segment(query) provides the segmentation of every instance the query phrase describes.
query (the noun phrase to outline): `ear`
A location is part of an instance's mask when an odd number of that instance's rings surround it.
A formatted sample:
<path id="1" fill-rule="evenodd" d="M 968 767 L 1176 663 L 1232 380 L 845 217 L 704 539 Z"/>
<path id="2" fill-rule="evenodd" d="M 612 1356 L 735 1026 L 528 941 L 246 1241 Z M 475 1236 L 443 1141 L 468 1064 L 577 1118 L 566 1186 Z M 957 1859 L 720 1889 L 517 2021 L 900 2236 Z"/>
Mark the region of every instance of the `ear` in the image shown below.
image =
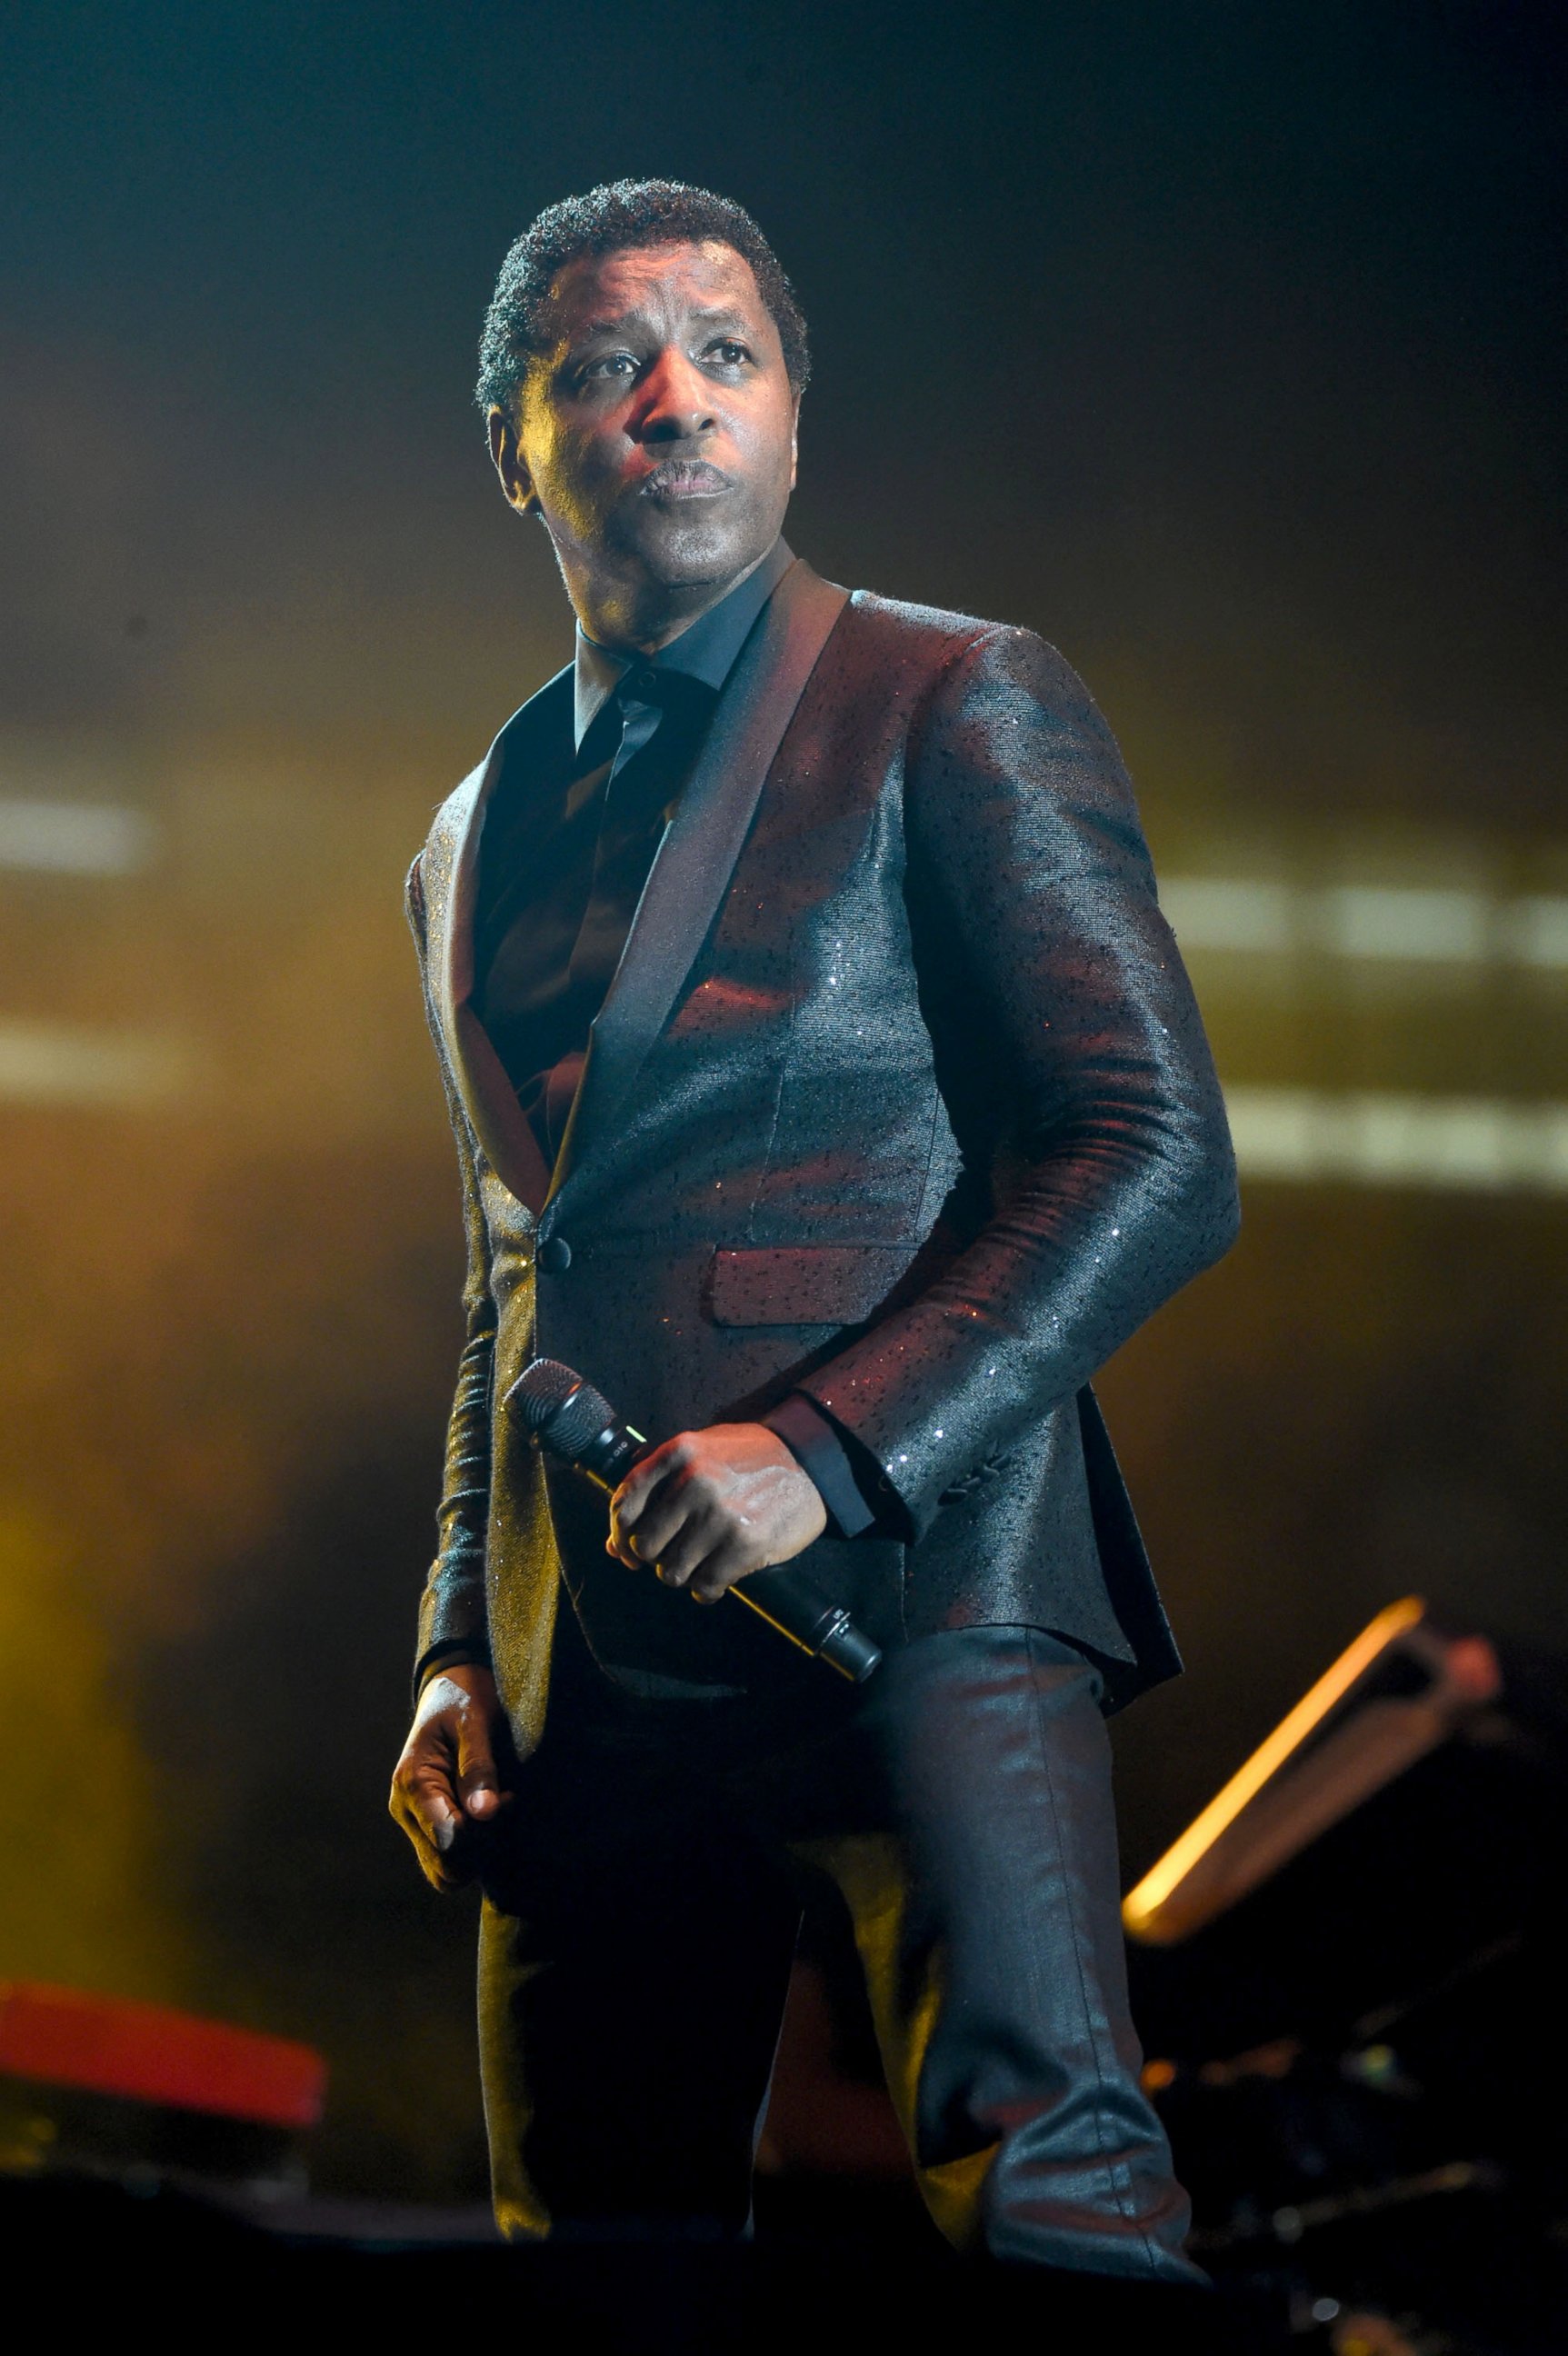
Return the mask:
<path id="1" fill-rule="evenodd" d="M 537 509 L 537 497 L 530 472 L 522 457 L 515 417 L 499 406 L 492 406 L 486 416 L 489 453 L 508 502 L 519 514 L 528 514 Z"/>
<path id="2" fill-rule="evenodd" d="M 789 487 L 792 492 L 796 487 L 798 475 L 799 444 L 799 430 L 800 405 L 803 395 L 798 394 L 794 398 L 791 431 L 791 466 Z"/>

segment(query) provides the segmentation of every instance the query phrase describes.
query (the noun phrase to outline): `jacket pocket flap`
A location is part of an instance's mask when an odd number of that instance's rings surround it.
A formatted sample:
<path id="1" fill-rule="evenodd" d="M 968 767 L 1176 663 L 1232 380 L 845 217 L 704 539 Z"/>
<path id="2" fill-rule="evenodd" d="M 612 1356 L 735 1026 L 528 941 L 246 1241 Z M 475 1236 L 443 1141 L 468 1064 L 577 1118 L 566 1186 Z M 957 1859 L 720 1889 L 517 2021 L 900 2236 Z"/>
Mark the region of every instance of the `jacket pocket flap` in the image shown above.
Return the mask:
<path id="1" fill-rule="evenodd" d="M 914 1248 L 893 1246 L 783 1246 L 716 1250 L 709 1280 L 709 1310 L 715 1324 L 735 1326 L 855 1324 L 870 1315 L 909 1267 Z"/>

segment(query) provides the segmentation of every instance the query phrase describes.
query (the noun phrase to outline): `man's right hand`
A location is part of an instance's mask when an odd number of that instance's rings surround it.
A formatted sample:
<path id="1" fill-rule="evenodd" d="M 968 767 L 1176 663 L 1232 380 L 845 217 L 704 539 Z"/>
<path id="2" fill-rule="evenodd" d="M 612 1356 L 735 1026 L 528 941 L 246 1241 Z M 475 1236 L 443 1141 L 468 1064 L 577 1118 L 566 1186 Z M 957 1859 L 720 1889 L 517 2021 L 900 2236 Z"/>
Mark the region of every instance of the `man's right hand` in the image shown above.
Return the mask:
<path id="1" fill-rule="evenodd" d="M 394 1772 L 389 1804 L 392 1816 L 409 1836 L 426 1878 L 439 1890 L 453 1890 L 473 1878 L 479 1866 L 483 1835 L 511 1803 L 511 1794 L 503 1788 L 497 1757 L 507 1757 L 506 1728 L 492 1671 L 478 1665 L 461 1664 L 439 1671 L 429 1678 L 421 1693 L 409 1735 Z"/>

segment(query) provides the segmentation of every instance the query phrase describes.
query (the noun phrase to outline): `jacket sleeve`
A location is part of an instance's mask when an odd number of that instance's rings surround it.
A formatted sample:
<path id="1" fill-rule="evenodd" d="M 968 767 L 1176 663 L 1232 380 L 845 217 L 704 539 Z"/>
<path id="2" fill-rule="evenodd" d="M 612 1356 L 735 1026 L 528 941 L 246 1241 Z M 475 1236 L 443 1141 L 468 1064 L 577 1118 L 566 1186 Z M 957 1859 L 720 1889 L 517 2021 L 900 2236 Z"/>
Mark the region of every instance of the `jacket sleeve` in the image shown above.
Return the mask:
<path id="1" fill-rule="evenodd" d="M 467 1250 L 464 1292 L 465 1336 L 447 1433 L 442 1491 L 437 1515 L 438 1547 L 421 1597 L 414 1669 L 415 1694 L 434 1669 L 460 1663 L 489 1663 L 485 1569 L 491 1455 L 491 1402 L 497 1311 L 490 1289 L 488 1235 L 478 1188 L 474 1140 L 452 1082 L 429 983 L 421 867 L 416 858 L 408 874 L 407 910 L 418 954 L 426 1015 L 435 1040 L 458 1155 Z"/>
<path id="2" fill-rule="evenodd" d="M 1235 1173 L 1223 1103 L 1191 988 L 1163 916 L 1130 783 L 1107 725 L 1066 661 L 1030 632 L 993 627 L 961 645 L 934 682 L 911 740 L 905 782 L 908 894 L 922 995 L 945 996 L 1008 1101 L 1014 1176 L 968 1244 L 931 1283 L 799 1385 L 873 1454 L 915 1537 L 929 1527 L 944 1498 L 989 1475 L 1047 1412 L 1068 1400 L 1163 1301 L 1228 1248 L 1239 1225 Z"/>

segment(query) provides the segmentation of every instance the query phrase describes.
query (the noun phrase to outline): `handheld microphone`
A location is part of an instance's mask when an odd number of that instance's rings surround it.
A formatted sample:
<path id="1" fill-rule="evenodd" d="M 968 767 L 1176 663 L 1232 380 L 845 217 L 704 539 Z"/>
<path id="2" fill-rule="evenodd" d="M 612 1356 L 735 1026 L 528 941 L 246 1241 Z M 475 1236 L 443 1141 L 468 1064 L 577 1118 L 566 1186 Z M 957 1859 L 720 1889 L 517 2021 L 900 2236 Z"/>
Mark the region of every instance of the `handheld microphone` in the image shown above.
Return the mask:
<path id="1" fill-rule="evenodd" d="M 581 1376 L 557 1360 L 533 1360 L 507 1392 L 503 1405 L 521 1418 L 544 1449 L 609 1492 L 617 1488 L 648 1444 Z M 854 1684 L 864 1683 L 880 1664 L 882 1653 L 854 1624 L 846 1612 L 826 1601 L 804 1575 L 789 1564 L 752 1571 L 727 1590 L 804 1651 L 823 1661 Z"/>

